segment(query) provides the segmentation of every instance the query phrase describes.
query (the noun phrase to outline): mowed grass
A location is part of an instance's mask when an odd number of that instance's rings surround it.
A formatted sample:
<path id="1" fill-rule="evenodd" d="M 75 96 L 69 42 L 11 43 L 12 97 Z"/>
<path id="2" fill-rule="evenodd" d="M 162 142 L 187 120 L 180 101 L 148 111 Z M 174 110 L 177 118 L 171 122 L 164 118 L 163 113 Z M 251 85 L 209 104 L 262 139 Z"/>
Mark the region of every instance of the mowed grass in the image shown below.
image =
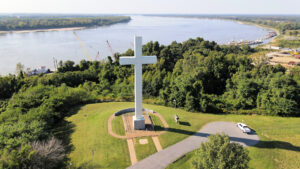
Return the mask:
<path id="1" fill-rule="evenodd" d="M 125 139 L 118 139 L 111 136 L 108 132 L 107 125 L 108 127 L 107 121 L 110 115 L 116 112 L 121 109 L 132 107 L 133 103 L 122 104 L 114 103 L 103 103 L 99 104 L 91 104 L 87 105 L 86 116 L 84 116 L 86 110 L 83 108 L 74 115 L 65 119 L 75 125 L 74 131 L 71 135 L 71 144 L 73 144 L 74 150 L 70 153 L 69 157 L 71 160 L 73 168 L 109 168 L 113 169 L 120 168 L 125 168 L 131 165 L 127 143 Z M 94 156 L 91 154 L 94 149 Z"/>
<path id="2" fill-rule="evenodd" d="M 198 131 L 206 124 L 213 121 L 221 121 L 244 122 L 254 129 L 260 137 L 261 141 L 257 146 L 248 148 L 250 156 L 250 168 L 292 168 L 300 168 L 300 118 L 290 118 L 263 116 L 237 115 L 219 115 L 187 112 L 181 109 L 177 109 L 161 106 L 144 104 L 144 107 L 160 113 L 165 119 L 170 127 L 168 132 L 159 136 L 160 144 L 165 148 L 186 138 Z M 95 168 L 125 168 L 131 165 L 126 140 L 118 139 L 109 135 L 107 131 L 107 121 L 110 115 L 119 110 L 135 106 L 133 103 L 117 102 L 107 103 L 91 104 L 87 105 L 87 116 L 84 118 L 84 109 L 80 110 L 74 115 L 66 119 L 74 125 L 74 131 L 71 135 L 71 139 L 74 149 L 69 156 L 71 159 L 73 166 L 90 166 L 94 164 Z M 190 165 L 190 160 L 193 154 L 191 153 L 178 160 L 170 167 L 174 168 L 185 168 Z M 138 156 L 144 157 L 152 151 L 156 151 L 154 144 L 153 149 L 143 148 L 139 148 L 138 153 L 142 154 Z M 174 114 L 178 114 L 180 123 L 177 124 L 174 120 Z M 94 159 L 92 156 L 92 150 L 94 150 Z"/>
<path id="3" fill-rule="evenodd" d="M 151 137 L 144 137 L 140 138 L 136 138 L 135 141 L 135 148 L 136 154 L 138 161 L 139 161 L 155 153 L 156 152 L 157 152 L 153 141 Z M 146 139 L 148 140 L 148 144 L 140 144 L 140 139 Z"/>
<path id="4" fill-rule="evenodd" d="M 166 169 L 177 169 L 181 168 L 183 169 L 183 168 L 187 169 L 192 168 L 191 162 L 192 160 L 193 155 L 194 155 L 196 150 L 193 151 L 186 154 L 180 158 L 178 159 L 167 167 Z"/>
<path id="5" fill-rule="evenodd" d="M 250 159 L 251 159 L 249 163 L 250 168 L 260 168 L 269 169 L 278 168 L 293 169 L 300 168 L 300 161 L 299 163 L 300 155 L 300 118 L 289 118 L 277 117 L 263 116 L 229 115 L 220 115 L 224 121 L 233 121 L 235 122 L 242 121 L 248 125 L 252 128 L 255 129 L 261 140 L 256 146 L 252 147 L 248 147 Z M 192 158 L 195 152 L 189 152 L 186 156 L 179 159 L 169 166 L 168 169 L 173 169 L 188 168 L 191 164 Z"/>
<path id="6" fill-rule="evenodd" d="M 122 116 L 116 116 L 112 121 L 112 128 L 113 132 L 119 135 L 124 136 L 125 136 L 125 132 L 124 125 L 123 121 Z"/>
<path id="7" fill-rule="evenodd" d="M 164 130 L 164 126 L 159 117 L 156 116 L 152 114 L 149 114 L 151 118 L 152 122 L 154 126 L 154 130 L 156 131 L 160 131 Z"/>

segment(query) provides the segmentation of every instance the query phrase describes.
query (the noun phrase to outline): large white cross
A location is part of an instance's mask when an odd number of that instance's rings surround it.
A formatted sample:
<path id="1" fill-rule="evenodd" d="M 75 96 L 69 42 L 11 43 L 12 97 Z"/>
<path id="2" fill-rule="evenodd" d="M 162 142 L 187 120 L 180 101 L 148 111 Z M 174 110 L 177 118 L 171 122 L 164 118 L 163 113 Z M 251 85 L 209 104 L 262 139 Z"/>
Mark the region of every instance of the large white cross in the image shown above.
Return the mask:
<path id="1" fill-rule="evenodd" d="M 134 42 L 134 48 L 135 56 L 131 57 L 127 56 L 123 57 L 120 57 L 120 64 L 123 65 L 130 65 L 130 64 L 134 65 L 135 75 L 135 115 L 134 120 L 144 120 L 144 118 L 142 114 L 142 64 L 153 64 L 157 62 L 157 57 L 155 56 L 142 56 L 142 37 L 136 36 L 135 35 Z M 143 129 L 143 127 L 141 128 L 137 126 L 135 126 L 135 129 Z M 136 124 L 134 121 L 134 125 Z"/>

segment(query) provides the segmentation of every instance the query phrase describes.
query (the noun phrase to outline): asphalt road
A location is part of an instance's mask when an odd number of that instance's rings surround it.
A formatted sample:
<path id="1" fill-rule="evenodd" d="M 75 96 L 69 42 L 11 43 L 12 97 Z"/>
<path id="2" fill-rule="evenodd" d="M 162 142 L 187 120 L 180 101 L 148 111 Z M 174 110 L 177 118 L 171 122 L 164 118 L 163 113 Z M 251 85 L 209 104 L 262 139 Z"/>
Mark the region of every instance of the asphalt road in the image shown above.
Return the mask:
<path id="1" fill-rule="evenodd" d="M 176 160 L 185 154 L 199 148 L 201 143 L 207 141 L 207 137 L 211 134 L 219 133 L 223 133 L 227 134 L 232 142 L 238 143 L 244 146 L 251 146 L 257 144 L 259 141 L 259 137 L 254 133 L 250 134 L 246 134 L 241 131 L 234 123 L 230 122 L 213 122 L 204 126 L 200 131 L 184 140 L 171 146 L 148 157 L 127 168 L 130 169 L 163 169 Z"/>

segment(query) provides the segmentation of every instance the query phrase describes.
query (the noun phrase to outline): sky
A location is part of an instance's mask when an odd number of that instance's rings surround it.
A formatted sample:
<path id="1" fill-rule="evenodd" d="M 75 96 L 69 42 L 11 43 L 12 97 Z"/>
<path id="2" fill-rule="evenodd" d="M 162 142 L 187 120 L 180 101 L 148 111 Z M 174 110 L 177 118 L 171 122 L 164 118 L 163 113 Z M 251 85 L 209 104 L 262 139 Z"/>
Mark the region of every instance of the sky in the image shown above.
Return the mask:
<path id="1" fill-rule="evenodd" d="M 0 13 L 67 13 L 90 14 L 300 14 L 300 0 L 0 0 Z"/>

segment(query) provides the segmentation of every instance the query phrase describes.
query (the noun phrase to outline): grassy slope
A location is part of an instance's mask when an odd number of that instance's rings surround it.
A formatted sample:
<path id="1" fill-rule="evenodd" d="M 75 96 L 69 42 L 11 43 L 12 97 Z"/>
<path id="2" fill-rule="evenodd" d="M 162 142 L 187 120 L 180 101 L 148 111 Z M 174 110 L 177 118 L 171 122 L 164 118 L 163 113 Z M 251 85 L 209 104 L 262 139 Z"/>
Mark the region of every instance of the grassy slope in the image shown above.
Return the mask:
<path id="1" fill-rule="evenodd" d="M 300 159 L 300 118 L 283 118 L 279 117 L 257 116 L 228 115 L 226 117 L 225 114 L 223 120 L 230 121 L 243 121 L 250 126 L 255 129 L 259 136 L 261 141 L 256 147 L 252 147 L 248 148 L 250 152 L 250 156 L 251 160 L 249 164 L 251 168 L 289 168 L 291 169 L 300 168 L 300 163 L 298 159 Z M 178 160 L 173 164 L 168 167 L 169 169 L 180 168 L 184 168 L 190 166 L 191 158 L 194 152 L 190 152 L 184 157 Z"/>
<path id="2" fill-rule="evenodd" d="M 153 141 L 151 137 L 143 137 L 141 138 L 136 138 L 135 141 L 136 141 L 135 145 L 135 149 L 137 158 L 139 161 L 157 152 Z M 148 144 L 140 144 L 139 141 L 141 139 L 146 139 L 148 140 Z"/>
<path id="3" fill-rule="evenodd" d="M 112 128 L 113 132 L 119 135 L 124 136 L 125 136 L 125 132 L 124 125 L 123 121 L 122 116 L 119 116 L 115 117 L 112 121 Z"/>
<path id="4" fill-rule="evenodd" d="M 108 134 L 107 130 L 107 121 L 110 115 L 117 111 L 121 109 L 127 108 L 127 104 L 121 104 L 104 103 L 100 104 L 93 104 L 87 105 L 87 117 L 84 117 L 84 109 L 78 111 L 78 113 L 66 119 L 74 124 L 75 124 L 74 131 L 71 136 L 71 141 L 74 147 L 74 149 L 69 156 L 73 165 L 77 167 L 90 168 L 85 166 L 92 166 L 93 163 L 96 168 L 124 168 L 130 165 L 129 153 L 126 140 L 120 139 L 115 138 Z M 92 149 L 95 149 L 94 158 L 92 158 Z M 131 108 L 133 105 L 131 102 L 130 104 Z"/>
<path id="5" fill-rule="evenodd" d="M 177 169 L 181 168 L 181 169 L 185 168 L 187 169 L 192 167 L 191 162 L 193 160 L 191 160 L 195 152 L 196 151 L 191 151 L 193 152 L 190 152 L 186 154 L 182 157 L 177 160 L 168 166 L 167 169 Z"/>
<path id="6" fill-rule="evenodd" d="M 237 122 L 242 120 L 251 127 L 255 129 L 262 141 L 255 147 L 249 148 L 251 161 L 249 165 L 253 168 L 300 168 L 300 163 L 298 159 L 300 159 L 300 118 L 288 118 L 261 116 L 229 115 L 219 115 L 196 113 L 192 113 L 179 109 L 175 109 L 162 106 L 150 105 L 144 105 L 144 107 L 152 109 L 161 114 L 166 120 L 170 127 L 169 132 L 159 136 L 159 140 L 164 148 L 169 146 L 187 137 L 197 131 L 206 124 L 213 121 L 232 121 Z M 94 164 L 99 166 L 95 168 L 124 168 L 130 165 L 128 150 L 127 145 L 125 140 L 118 139 L 114 138 L 107 133 L 107 118 L 113 113 L 123 108 L 133 107 L 133 103 L 102 103 L 98 104 L 92 104 L 87 106 L 87 112 L 88 116 L 84 119 L 83 110 L 66 119 L 76 125 L 71 136 L 75 149 L 70 155 L 72 162 L 79 166 L 85 163 L 90 165 L 92 162 L 91 149 L 95 149 Z M 175 162 L 176 168 L 183 168 L 189 165 L 189 155 Z M 181 125 L 174 122 L 174 113 L 180 117 Z M 144 152 L 148 154 L 149 150 L 136 150 Z"/>
<path id="7" fill-rule="evenodd" d="M 164 126 L 159 117 L 155 116 L 156 115 L 149 114 L 152 120 L 152 122 L 154 126 L 154 130 L 156 131 L 160 131 L 164 130 Z"/>

